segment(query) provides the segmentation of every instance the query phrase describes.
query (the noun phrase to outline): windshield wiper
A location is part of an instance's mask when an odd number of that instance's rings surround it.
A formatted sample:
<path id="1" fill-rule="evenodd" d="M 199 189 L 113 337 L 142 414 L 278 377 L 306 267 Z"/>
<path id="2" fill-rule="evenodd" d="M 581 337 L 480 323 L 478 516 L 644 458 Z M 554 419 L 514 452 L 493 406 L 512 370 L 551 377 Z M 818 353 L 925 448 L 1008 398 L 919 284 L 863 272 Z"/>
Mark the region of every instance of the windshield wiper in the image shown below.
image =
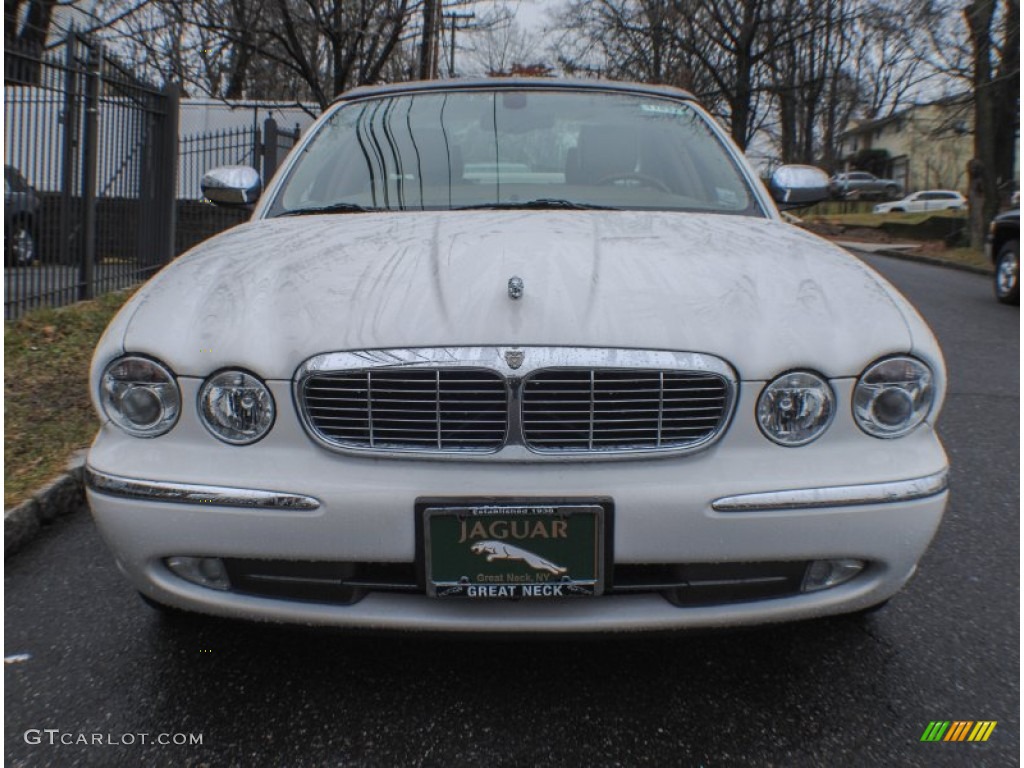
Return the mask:
<path id="1" fill-rule="evenodd" d="M 288 210 L 281 213 L 280 216 L 292 216 L 343 213 L 361 213 L 376 212 L 383 209 L 367 207 L 352 203 L 339 202 L 327 206 L 300 208 Z"/>
<path id="2" fill-rule="evenodd" d="M 546 198 L 539 198 L 534 200 L 519 202 L 497 202 L 457 207 L 455 210 L 498 209 L 527 209 L 572 210 L 622 210 L 615 207 L 576 202 L 564 199 Z"/>

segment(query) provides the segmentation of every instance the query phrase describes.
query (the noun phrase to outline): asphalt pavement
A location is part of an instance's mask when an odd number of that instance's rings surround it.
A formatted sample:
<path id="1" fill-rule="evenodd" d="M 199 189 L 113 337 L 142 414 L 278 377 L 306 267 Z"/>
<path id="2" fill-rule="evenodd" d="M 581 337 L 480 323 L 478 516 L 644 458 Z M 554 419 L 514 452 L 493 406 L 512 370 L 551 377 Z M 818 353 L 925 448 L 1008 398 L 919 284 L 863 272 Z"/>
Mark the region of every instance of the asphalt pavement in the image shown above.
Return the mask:
<path id="1" fill-rule="evenodd" d="M 867 617 L 830 619 L 749 630 L 668 636 L 499 641 L 417 636 L 352 636 L 340 632 L 207 620 L 170 624 L 142 603 L 119 574 L 86 513 L 63 517 L 6 565 L 5 748 L 8 766 L 630 766 L 1016 766 L 1019 749 L 1019 310 L 995 303 L 988 277 L 872 256 L 865 258 L 900 287 L 928 319 L 943 345 L 950 371 L 950 389 L 940 427 L 952 464 L 952 499 L 946 518 L 914 581 L 882 610 Z M 986 743 L 921 743 L 923 730 L 934 720 L 991 720 L 999 723 Z"/>

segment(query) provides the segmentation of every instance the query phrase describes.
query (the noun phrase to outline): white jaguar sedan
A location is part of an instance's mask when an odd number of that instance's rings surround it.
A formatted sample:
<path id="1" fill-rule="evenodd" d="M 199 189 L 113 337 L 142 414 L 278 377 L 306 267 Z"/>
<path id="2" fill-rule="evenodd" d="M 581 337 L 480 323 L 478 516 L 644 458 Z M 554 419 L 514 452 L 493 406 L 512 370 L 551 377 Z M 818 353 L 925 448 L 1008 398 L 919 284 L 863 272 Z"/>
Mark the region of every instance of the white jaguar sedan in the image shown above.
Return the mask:
<path id="1" fill-rule="evenodd" d="M 230 617 L 364 628 L 516 632 L 634 631 L 753 624 L 868 610 L 888 600 L 911 578 L 944 513 L 948 463 L 935 429 L 947 378 L 933 334 L 906 300 L 875 272 L 837 247 L 785 223 L 767 191 L 717 124 L 684 91 L 602 82 L 505 79 L 408 84 L 352 90 L 326 111 L 262 193 L 254 170 L 234 167 L 208 173 L 205 193 L 218 204 L 256 205 L 251 220 L 182 255 L 140 290 L 110 325 L 95 354 L 91 387 L 103 424 L 88 457 L 88 501 L 122 571 L 151 604 Z M 825 197 L 828 178 L 814 168 L 783 166 L 771 180 L 773 198 L 788 206 Z"/>

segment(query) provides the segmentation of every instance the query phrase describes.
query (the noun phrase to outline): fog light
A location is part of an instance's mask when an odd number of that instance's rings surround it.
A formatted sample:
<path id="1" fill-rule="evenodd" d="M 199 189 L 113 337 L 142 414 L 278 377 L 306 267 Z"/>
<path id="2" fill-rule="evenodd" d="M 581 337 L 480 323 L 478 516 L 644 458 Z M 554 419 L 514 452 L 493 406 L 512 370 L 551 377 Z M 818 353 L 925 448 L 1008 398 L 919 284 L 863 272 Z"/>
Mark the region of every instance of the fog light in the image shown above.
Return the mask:
<path id="1" fill-rule="evenodd" d="M 275 416 L 274 400 L 269 390 L 261 380 L 242 370 L 226 370 L 213 375 L 203 385 L 199 394 L 199 412 L 204 425 L 219 439 L 234 445 L 244 445 L 256 442 L 267 434 L 274 422 Z"/>
<path id="2" fill-rule="evenodd" d="M 756 411 L 757 419 L 762 431 L 769 439 L 783 446 L 792 447 L 805 445 L 820 436 L 830 424 L 834 410 L 834 397 L 831 388 L 825 379 L 814 373 L 806 371 L 795 371 L 780 376 L 767 385 L 760 396 Z"/>
<path id="3" fill-rule="evenodd" d="M 177 575 L 191 582 L 202 586 L 220 590 L 227 590 L 231 587 L 226 569 L 221 559 L 217 558 L 203 558 L 179 556 L 169 558 L 165 561 L 169 569 Z"/>
<path id="4" fill-rule="evenodd" d="M 802 591 L 809 592 L 835 587 L 850 580 L 862 572 L 866 562 L 855 559 L 813 560 L 807 568 L 802 585 Z"/>

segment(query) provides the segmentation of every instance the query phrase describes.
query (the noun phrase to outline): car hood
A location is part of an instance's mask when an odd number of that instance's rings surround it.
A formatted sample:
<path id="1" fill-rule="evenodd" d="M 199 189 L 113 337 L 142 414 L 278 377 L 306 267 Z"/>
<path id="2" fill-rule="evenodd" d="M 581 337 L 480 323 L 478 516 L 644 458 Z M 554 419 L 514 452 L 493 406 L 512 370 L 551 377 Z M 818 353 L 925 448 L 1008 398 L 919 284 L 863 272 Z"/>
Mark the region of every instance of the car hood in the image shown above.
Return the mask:
<path id="1" fill-rule="evenodd" d="M 768 379 L 789 368 L 812 368 L 832 377 L 856 375 L 878 355 L 912 350 L 916 325 L 931 339 L 913 309 L 872 270 L 834 245 L 779 221 L 737 216 L 639 212 L 480 211 L 302 216 L 253 221 L 215 237 L 173 262 L 140 291 L 107 333 L 105 358 L 126 351 L 151 354 L 165 361 L 178 375 L 205 376 L 220 366 L 241 366 L 270 379 L 290 379 L 303 359 L 327 351 L 425 346 L 558 345 L 680 350 L 710 353 L 728 360 L 744 379 Z M 509 297 L 508 282 L 513 276 L 523 279 L 524 295 L 516 301 Z"/>

